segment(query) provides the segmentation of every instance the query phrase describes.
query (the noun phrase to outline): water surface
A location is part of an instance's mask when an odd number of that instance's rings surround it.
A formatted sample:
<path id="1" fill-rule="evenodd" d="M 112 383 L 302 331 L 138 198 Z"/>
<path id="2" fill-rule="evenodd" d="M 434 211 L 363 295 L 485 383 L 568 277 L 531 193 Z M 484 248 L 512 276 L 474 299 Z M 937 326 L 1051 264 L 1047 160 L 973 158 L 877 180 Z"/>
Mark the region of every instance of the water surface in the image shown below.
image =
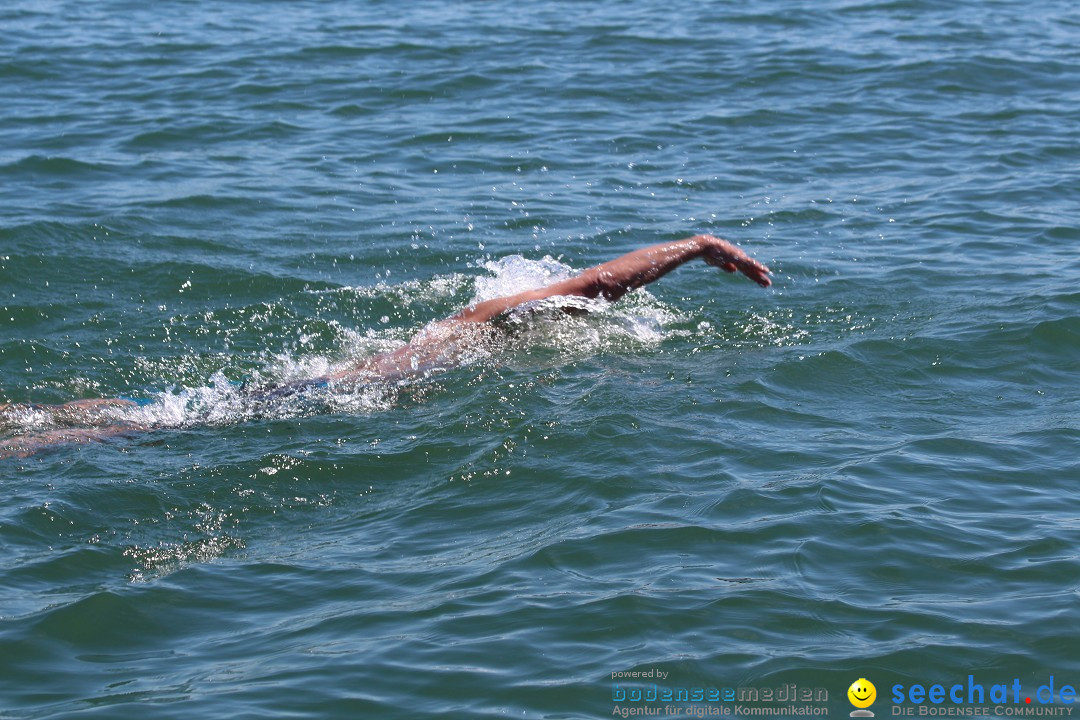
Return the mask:
<path id="1" fill-rule="evenodd" d="M 832 717 L 852 710 L 843 693 L 858 676 L 877 684 L 879 717 L 892 685 L 963 680 L 1080 683 L 1080 515 L 1075 487 L 1080 453 L 1080 270 L 1077 221 L 1080 18 L 1071 3 L 867 1 L 508 3 L 9 2 L 0 13 L 0 400 L 44 402 L 119 395 L 142 398 L 167 429 L 0 464 L 0 711 L 7 717 L 611 717 L 613 672 L 662 668 L 675 686 L 827 687 Z M 428 379 L 245 415 L 230 382 L 293 380 L 396 345 L 470 300 L 520 290 L 641 246 L 700 231 L 727 236 L 775 269 L 770 291 L 696 263 L 588 318 L 540 315 L 460 367 Z M 4 429 L 5 437 L 48 429 L 41 416 Z"/>

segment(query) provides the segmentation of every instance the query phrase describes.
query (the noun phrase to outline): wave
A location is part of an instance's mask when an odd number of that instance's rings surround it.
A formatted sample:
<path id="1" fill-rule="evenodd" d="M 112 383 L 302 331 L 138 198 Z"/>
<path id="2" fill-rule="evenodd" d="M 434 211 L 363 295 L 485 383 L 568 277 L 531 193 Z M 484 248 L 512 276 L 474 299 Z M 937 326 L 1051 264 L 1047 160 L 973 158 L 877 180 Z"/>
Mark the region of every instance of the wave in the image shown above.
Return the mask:
<path id="1" fill-rule="evenodd" d="M 322 324 L 328 336 L 315 343 L 297 328 L 310 326 L 310 319 L 301 318 L 283 302 L 234 312 L 188 316 L 179 324 L 191 338 L 199 335 L 196 323 L 232 323 L 231 333 L 256 338 L 295 337 L 293 347 L 257 349 L 255 365 L 238 378 L 236 357 L 210 358 L 220 366 L 202 383 L 190 384 L 174 381 L 183 366 L 206 366 L 190 354 L 141 361 L 142 369 L 158 374 L 159 389 L 134 391 L 139 407 L 107 407 L 84 420 L 97 427 L 116 423 L 140 430 L 228 425 L 261 418 L 289 418 L 321 413 L 368 413 L 392 407 L 402 391 L 455 368 L 513 362 L 515 357 L 544 355 L 555 365 L 600 353 L 652 346 L 687 331 L 671 327 L 682 319 L 679 313 L 642 290 L 616 305 L 579 298 L 546 300 L 518 307 L 499 322 L 500 332 L 470 332 L 440 357 L 403 376 L 369 376 L 364 383 L 334 383 L 327 387 L 302 387 L 297 392 L 281 390 L 364 365 L 377 355 L 403 349 L 413 334 L 429 332 L 435 318 L 428 317 L 417 325 L 393 325 L 390 318 L 414 317 L 434 306 L 452 306 L 471 290 L 467 305 L 548 285 L 572 277 L 575 269 L 548 256 L 536 261 L 515 255 L 478 264 L 487 273 L 473 278 L 455 273 L 430 280 L 304 291 L 298 297 L 332 298 L 385 309 L 373 327 L 357 330 L 335 320 Z M 18 435 L 81 424 L 83 418 L 46 406 L 17 406 L 3 413 L 9 431 Z M 588 313 L 579 317 L 566 314 L 568 307 Z M 308 350 L 313 346 L 333 346 L 333 351 Z"/>

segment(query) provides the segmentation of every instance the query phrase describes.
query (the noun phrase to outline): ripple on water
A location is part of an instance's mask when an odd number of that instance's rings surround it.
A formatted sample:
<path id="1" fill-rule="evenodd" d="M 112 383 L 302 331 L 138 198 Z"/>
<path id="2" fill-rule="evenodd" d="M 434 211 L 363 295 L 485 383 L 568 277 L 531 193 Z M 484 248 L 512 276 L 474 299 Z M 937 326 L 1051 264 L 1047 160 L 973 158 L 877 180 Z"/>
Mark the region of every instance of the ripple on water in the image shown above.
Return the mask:
<path id="1" fill-rule="evenodd" d="M 5 109 L 0 120 L 0 401 L 127 395 L 154 401 L 132 415 L 168 428 L 1 462 L 0 664 L 10 713 L 30 717 L 84 714 L 225 715 L 564 717 L 609 714 L 612 671 L 662 667 L 676 684 L 828 687 L 835 713 L 853 676 L 906 684 L 966 674 L 1036 683 L 1075 672 L 1078 435 L 1075 180 L 1075 22 L 1068 4 L 855 2 L 799 8 L 644 2 L 629 4 L 288 4 L 252 21 L 248 2 L 176 5 L 166 17 L 153 4 L 8 3 L 0 12 Z M 462 367 L 409 381 L 252 409 L 234 383 L 269 384 L 317 375 L 402 344 L 427 324 L 471 302 L 545 283 L 638 246 L 689 232 L 724 233 L 775 268 L 775 285 L 766 293 L 696 263 L 616 305 L 573 318 L 546 304 L 516 315 Z M 57 429 L 64 419 L 33 409 L 5 418 L 4 437 Z"/>

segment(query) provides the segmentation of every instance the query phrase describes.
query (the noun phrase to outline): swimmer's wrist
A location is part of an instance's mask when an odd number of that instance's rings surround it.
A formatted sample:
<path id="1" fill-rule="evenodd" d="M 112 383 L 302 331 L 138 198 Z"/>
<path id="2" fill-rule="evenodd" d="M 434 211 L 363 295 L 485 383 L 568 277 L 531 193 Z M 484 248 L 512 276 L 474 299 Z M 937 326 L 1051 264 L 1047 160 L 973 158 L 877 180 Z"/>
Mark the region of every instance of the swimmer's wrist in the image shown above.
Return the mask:
<path id="1" fill-rule="evenodd" d="M 690 257 L 694 258 L 707 257 L 714 249 L 722 248 L 727 245 L 726 241 L 714 236 L 706 234 L 699 234 L 686 239 L 691 243 L 692 253 Z"/>

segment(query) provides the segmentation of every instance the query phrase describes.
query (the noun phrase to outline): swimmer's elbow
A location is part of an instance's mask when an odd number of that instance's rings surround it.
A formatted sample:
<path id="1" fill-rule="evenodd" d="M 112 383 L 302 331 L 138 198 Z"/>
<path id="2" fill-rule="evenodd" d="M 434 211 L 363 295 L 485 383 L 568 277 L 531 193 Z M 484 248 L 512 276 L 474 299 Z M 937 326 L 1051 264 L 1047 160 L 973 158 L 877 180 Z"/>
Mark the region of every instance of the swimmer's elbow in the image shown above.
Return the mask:
<path id="1" fill-rule="evenodd" d="M 603 284 L 595 268 L 591 268 L 576 276 L 547 287 L 545 293 L 547 297 L 560 296 L 578 296 L 594 299 L 603 294 Z"/>
<path id="2" fill-rule="evenodd" d="M 616 302 L 632 288 L 626 284 L 616 279 L 612 273 L 608 272 L 597 271 L 592 272 L 584 292 L 582 294 L 586 297 L 593 299 L 600 297 L 609 302 Z"/>

